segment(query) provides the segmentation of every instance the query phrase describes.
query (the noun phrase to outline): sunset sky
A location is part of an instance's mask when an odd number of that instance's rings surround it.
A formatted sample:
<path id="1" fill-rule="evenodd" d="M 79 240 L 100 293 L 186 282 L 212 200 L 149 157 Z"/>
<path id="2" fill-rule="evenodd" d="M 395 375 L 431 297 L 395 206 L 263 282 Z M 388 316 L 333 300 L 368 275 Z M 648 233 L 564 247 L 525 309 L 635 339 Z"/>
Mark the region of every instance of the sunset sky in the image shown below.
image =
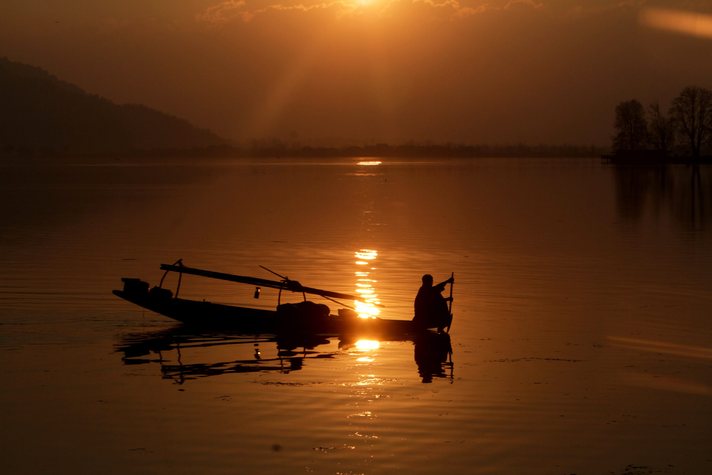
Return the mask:
<path id="1" fill-rule="evenodd" d="M 540 143 L 609 144 L 616 102 L 638 97 L 645 104 L 657 99 L 665 106 L 686 85 L 712 86 L 712 1 L 580 0 L 368 0 L 314 1 L 224 0 L 66 0 L 62 1 L 4 0 L 0 16 L 0 56 L 44 68 L 59 77 L 119 103 L 141 103 L 184 118 L 236 141 L 274 137 L 312 145 L 375 142 L 431 141 L 500 144 L 517 142 Z"/>

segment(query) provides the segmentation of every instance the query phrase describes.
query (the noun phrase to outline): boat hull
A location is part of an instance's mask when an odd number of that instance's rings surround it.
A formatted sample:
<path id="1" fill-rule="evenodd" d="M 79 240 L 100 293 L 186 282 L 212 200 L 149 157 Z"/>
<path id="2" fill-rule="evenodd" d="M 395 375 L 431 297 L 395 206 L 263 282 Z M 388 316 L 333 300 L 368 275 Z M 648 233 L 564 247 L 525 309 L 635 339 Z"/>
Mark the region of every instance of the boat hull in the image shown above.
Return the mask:
<path id="1" fill-rule="evenodd" d="M 374 318 L 365 319 L 350 315 L 306 316 L 285 315 L 277 311 L 219 304 L 207 301 L 201 301 L 177 298 L 171 296 L 121 290 L 113 290 L 115 295 L 138 306 L 191 326 L 211 328 L 222 328 L 257 333 L 304 333 L 339 336 L 348 335 L 357 335 L 361 337 L 386 338 L 415 336 L 428 330 L 411 321 Z"/>

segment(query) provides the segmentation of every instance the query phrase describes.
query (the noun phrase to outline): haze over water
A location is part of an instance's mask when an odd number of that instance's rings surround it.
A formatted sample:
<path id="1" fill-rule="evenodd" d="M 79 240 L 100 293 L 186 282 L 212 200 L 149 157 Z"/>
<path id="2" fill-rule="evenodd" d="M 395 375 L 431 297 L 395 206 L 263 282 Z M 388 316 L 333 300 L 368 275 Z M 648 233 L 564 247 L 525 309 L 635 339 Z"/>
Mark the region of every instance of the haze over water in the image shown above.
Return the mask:
<path id="1" fill-rule="evenodd" d="M 2 167 L 0 195 L 0 367 L 3 373 L 1 445 L 3 473 L 563 473 L 662 473 L 701 474 L 710 472 L 712 322 L 712 247 L 709 167 L 701 167 L 700 187 L 690 192 L 690 167 L 669 166 L 665 172 L 617 169 L 593 159 L 350 159 L 135 163 L 120 160 L 96 165 Z M 422 273 L 431 272 L 439 282 L 455 272 L 452 366 L 436 364 L 430 384 L 416 365 L 413 341 L 324 342 L 310 350 L 279 351 L 269 336 L 186 335 L 167 318 L 141 310 L 111 295 L 123 276 L 142 277 L 155 285 L 161 276 L 158 265 L 179 259 L 195 267 L 270 278 L 259 264 L 311 286 L 350 293 L 363 288 L 383 304 L 380 317 L 409 319 Z M 224 302 L 273 305 L 268 293 L 253 301 L 253 288 L 186 276 L 180 294 Z"/>

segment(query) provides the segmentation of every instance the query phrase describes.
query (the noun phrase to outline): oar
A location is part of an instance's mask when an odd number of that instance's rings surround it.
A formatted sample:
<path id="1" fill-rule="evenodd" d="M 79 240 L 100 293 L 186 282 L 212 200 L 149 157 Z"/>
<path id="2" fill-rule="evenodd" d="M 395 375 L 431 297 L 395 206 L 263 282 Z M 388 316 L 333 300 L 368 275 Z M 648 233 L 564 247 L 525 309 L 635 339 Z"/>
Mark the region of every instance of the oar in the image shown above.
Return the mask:
<path id="1" fill-rule="evenodd" d="M 448 309 L 450 317 L 450 323 L 447 328 L 445 332 L 449 333 L 451 324 L 452 322 L 452 308 L 453 298 L 454 276 L 454 272 L 452 272 L 451 275 L 450 292 L 449 298 Z"/>

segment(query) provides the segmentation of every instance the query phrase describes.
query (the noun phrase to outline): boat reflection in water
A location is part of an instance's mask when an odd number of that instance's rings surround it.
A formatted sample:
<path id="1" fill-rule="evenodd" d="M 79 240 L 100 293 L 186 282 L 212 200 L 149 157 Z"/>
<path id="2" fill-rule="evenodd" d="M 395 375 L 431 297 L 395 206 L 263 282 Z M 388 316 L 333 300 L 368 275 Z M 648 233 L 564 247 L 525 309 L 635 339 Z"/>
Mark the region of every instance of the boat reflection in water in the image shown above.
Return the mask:
<path id="1" fill-rule="evenodd" d="M 284 374 L 303 369 L 308 360 L 336 358 L 353 350 L 361 354 L 380 348 L 381 341 L 355 337 L 328 337 L 316 335 L 287 336 L 281 335 L 251 335 L 226 333 L 198 332 L 188 327 L 180 326 L 167 330 L 144 333 L 126 334 L 116 346 L 116 351 L 124 354 L 122 360 L 125 365 L 159 364 L 162 377 L 181 385 L 187 381 L 205 377 L 244 373 L 276 372 Z M 397 341 L 412 341 L 414 345 L 414 357 L 422 383 L 431 383 L 435 377 L 453 380 L 452 346 L 449 334 L 425 332 L 412 339 L 392 340 Z M 365 362 L 369 356 L 361 356 L 358 361 Z"/>

